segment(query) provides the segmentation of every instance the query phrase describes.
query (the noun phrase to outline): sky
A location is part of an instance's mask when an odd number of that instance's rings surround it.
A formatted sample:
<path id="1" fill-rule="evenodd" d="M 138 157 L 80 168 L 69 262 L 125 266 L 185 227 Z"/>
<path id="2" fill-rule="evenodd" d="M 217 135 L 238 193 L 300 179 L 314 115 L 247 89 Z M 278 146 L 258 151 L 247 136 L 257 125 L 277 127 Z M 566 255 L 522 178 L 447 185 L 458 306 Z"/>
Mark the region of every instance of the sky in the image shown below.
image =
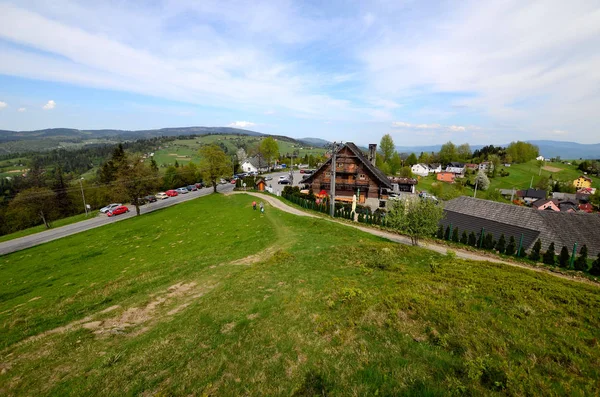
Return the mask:
<path id="1" fill-rule="evenodd" d="M 0 0 L 0 129 L 25 130 L 60 127 L 87 129 L 141 129 L 193 126 L 229 126 L 299 138 L 312 137 L 365 144 L 378 142 L 384 134 L 391 134 L 397 146 L 430 145 L 448 142 L 478 144 L 502 144 L 517 140 L 547 139 L 588 143 L 600 143 L 600 4 L 599 0 L 543 1 L 502 0 L 470 1 L 334 1 L 123 0 L 119 1 L 57 0 Z"/>

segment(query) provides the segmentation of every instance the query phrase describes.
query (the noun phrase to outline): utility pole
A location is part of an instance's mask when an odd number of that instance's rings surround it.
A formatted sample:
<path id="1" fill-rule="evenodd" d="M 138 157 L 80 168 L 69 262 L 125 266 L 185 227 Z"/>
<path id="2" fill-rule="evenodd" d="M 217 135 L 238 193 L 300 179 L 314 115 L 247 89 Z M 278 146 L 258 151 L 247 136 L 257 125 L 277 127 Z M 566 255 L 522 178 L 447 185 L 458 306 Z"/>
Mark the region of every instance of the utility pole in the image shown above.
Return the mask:
<path id="1" fill-rule="evenodd" d="M 84 192 L 83 188 L 82 183 L 83 178 L 79 178 L 81 179 L 79 180 L 81 189 L 82 195 L 86 216 L 87 218 L 88 213 L 87 206 L 85 200 Z"/>
<path id="2" fill-rule="evenodd" d="M 336 142 L 333 143 L 332 160 L 332 170 L 331 174 L 330 193 L 331 198 L 330 209 L 330 216 L 334 218 L 335 210 L 335 191 L 336 169 L 336 158 L 337 146 Z"/>

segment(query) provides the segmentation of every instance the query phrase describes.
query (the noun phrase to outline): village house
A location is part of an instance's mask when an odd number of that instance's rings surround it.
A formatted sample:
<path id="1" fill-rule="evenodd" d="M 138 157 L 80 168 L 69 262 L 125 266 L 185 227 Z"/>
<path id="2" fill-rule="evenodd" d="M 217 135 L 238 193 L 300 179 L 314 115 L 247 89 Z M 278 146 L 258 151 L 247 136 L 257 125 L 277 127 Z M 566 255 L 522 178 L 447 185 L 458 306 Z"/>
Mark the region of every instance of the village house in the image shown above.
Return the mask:
<path id="1" fill-rule="evenodd" d="M 432 164 L 428 164 L 429 171 L 430 173 L 434 173 L 436 174 L 442 172 L 442 168 L 441 164 L 437 163 L 430 163 Z"/>
<path id="2" fill-rule="evenodd" d="M 468 163 L 464 165 L 466 170 L 474 171 L 478 169 L 478 164 Z"/>
<path id="3" fill-rule="evenodd" d="M 335 193 L 336 201 L 351 202 L 355 194 L 358 203 L 375 209 L 385 207 L 388 196 L 387 192 L 393 188 L 392 184 L 388 178 L 380 169 L 375 166 L 376 150 L 377 144 L 370 144 L 368 159 L 354 143 L 348 141 L 336 150 Z M 330 158 L 312 174 L 304 180 L 305 185 L 315 193 L 325 192 L 331 196 L 332 158 Z"/>
<path id="4" fill-rule="evenodd" d="M 527 189 L 525 190 L 521 190 L 517 191 L 517 196 L 521 198 L 525 203 L 529 205 L 536 201 L 540 199 L 545 199 L 548 193 L 544 190 L 532 189 Z"/>
<path id="5" fill-rule="evenodd" d="M 558 206 L 561 212 L 577 212 L 578 210 L 578 205 L 576 201 L 568 200 L 563 200 L 565 201 L 560 201 L 558 202 Z"/>
<path id="6" fill-rule="evenodd" d="M 262 158 L 257 156 L 254 156 L 246 159 L 240 166 L 243 172 L 250 172 L 248 173 L 255 172 L 253 173 L 260 172 L 268 172 L 268 165 L 266 161 Z"/>
<path id="7" fill-rule="evenodd" d="M 417 179 L 411 178 L 393 177 L 389 177 L 390 182 L 392 185 L 392 192 L 396 194 L 416 194 L 415 188 L 418 183 Z"/>
<path id="8" fill-rule="evenodd" d="M 532 208 L 534 208 L 538 210 L 550 210 L 558 212 L 562 211 L 561 210 L 558 205 L 558 201 L 551 200 L 545 199 L 540 199 L 532 203 Z"/>
<path id="9" fill-rule="evenodd" d="M 455 178 L 455 174 L 451 172 L 441 172 L 436 175 L 436 179 L 439 181 L 445 182 L 454 183 Z"/>
<path id="10" fill-rule="evenodd" d="M 493 170 L 494 165 L 490 162 L 483 162 L 479 164 L 478 169 L 482 171 L 487 172 Z"/>
<path id="11" fill-rule="evenodd" d="M 452 162 L 448 164 L 446 168 L 446 172 L 454 173 L 456 177 L 460 177 L 464 176 L 465 170 L 465 165 L 464 163 L 456 162 Z"/>
<path id="12" fill-rule="evenodd" d="M 425 164 L 420 163 L 412 166 L 411 169 L 412 174 L 424 177 L 428 176 L 430 172 L 429 167 Z"/>
<path id="13" fill-rule="evenodd" d="M 573 181 L 573 186 L 578 189 L 585 188 L 591 188 L 592 184 L 592 179 L 588 177 L 584 176 L 580 176 L 580 177 Z"/>
<path id="14" fill-rule="evenodd" d="M 558 253 L 564 245 L 570 249 L 577 243 L 579 247 L 586 244 L 589 257 L 596 257 L 600 251 L 600 241 L 597 237 L 597 232 L 600 228 L 600 215 L 581 212 L 570 213 L 551 211 L 540 211 L 536 209 L 463 196 L 446 202 L 444 206 L 445 216 L 440 223 L 445 228 L 451 225 L 461 233 L 464 231 L 468 233 L 473 232 L 478 235 L 483 231 L 487 234 L 492 234 L 496 242 L 503 233 L 507 242 L 512 235 L 518 244 L 522 240 L 523 248 L 529 251 L 539 238 L 542 243 L 542 252 L 553 242 Z"/>
<path id="15" fill-rule="evenodd" d="M 536 160 L 541 161 L 545 161 L 545 160 L 544 156 L 543 156 L 539 155 L 541 156 L 536 157 Z"/>

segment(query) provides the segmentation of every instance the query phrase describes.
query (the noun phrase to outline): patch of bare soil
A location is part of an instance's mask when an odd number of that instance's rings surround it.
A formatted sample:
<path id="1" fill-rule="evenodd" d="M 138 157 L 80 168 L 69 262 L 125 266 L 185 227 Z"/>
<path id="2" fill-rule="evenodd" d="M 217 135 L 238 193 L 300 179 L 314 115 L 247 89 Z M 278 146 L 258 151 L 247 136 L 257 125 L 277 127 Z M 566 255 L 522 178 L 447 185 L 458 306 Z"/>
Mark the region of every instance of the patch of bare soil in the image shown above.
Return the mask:
<path id="1" fill-rule="evenodd" d="M 249 265 L 263 261 L 268 259 L 275 254 L 276 251 L 281 248 L 274 245 L 263 250 L 257 253 L 228 263 L 230 265 Z"/>
<path id="2" fill-rule="evenodd" d="M 562 169 L 560 168 L 555 167 L 551 166 L 545 166 L 541 168 L 547 171 L 555 173 L 556 172 L 562 171 Z"/>

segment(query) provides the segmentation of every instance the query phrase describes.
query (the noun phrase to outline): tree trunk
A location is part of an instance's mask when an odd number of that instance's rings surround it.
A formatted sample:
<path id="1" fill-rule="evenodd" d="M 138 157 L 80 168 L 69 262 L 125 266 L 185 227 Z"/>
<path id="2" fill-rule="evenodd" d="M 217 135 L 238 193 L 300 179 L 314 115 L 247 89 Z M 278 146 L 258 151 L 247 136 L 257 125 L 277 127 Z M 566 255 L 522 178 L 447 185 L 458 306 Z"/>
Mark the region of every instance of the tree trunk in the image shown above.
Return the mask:
<path id="1" fill-rule="evenodd" d="M 135 205 L 136 211 L 136 215 L 139 216 L 140 214 L 140 207 L 138 202 L 136 200 Z"/>
<path id="2" fill-rule="evenodd" d="M 40 216 L 43 221 L 43 222 L 47 229 L 51 228 L 50 227 L 50 224 L 47 222 L 44 212 L 40 210 Z"/>
<path id="3" fill-rule="evenodd" d="M 213 183 L 213 187 L 214 193 L 217 193 L 217 185 L 216 180 L 213 180 L 212 185 Z"/>

